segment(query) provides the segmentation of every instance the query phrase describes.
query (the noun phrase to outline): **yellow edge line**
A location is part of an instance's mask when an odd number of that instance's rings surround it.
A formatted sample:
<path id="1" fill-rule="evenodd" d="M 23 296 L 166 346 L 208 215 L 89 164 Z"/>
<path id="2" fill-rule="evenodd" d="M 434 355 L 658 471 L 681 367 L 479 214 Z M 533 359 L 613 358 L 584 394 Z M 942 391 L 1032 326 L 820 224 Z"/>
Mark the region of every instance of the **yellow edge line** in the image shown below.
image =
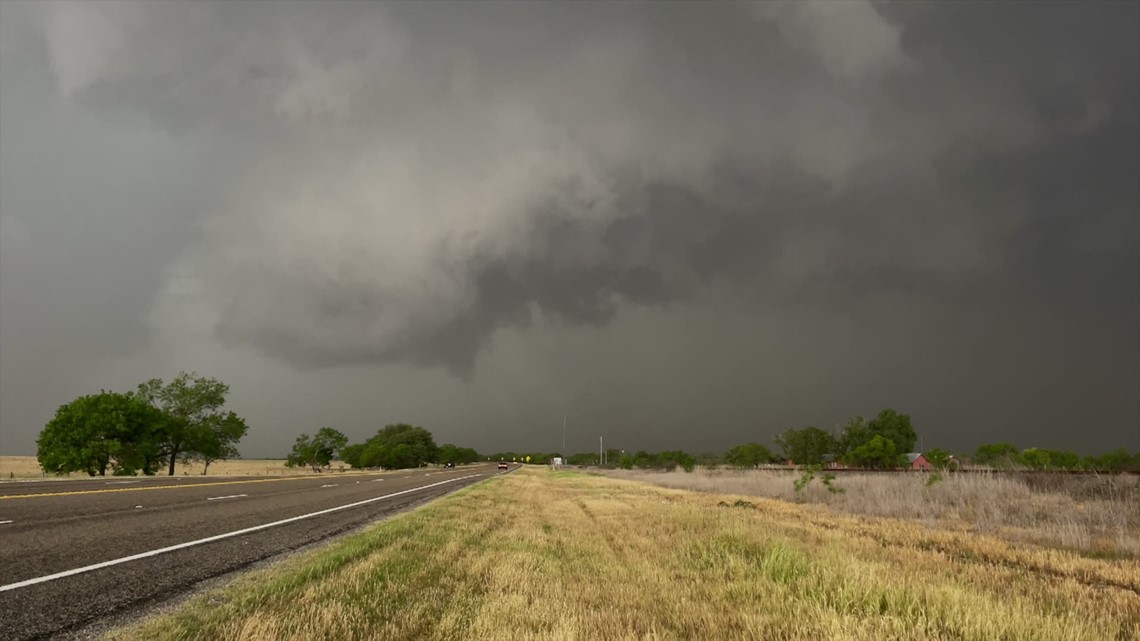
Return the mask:
<path id="1" fill-rule="evenodd" d="M 224 481 L 175 485 L 147 486 L 136 487 L 88 490 L 28 494 L 0 495 L 0 500 L 93 494 L 168 489 L 181 489 L 240 484 L 260 483 L 312 479 L 342 478 L 346 476 L 361 476 L 376 475 L 376 473 L 367 473 L 347 474 L 341 473 L 335 477 L 297 476 L 269 479 L 256 479 L 233 481 Z"/>

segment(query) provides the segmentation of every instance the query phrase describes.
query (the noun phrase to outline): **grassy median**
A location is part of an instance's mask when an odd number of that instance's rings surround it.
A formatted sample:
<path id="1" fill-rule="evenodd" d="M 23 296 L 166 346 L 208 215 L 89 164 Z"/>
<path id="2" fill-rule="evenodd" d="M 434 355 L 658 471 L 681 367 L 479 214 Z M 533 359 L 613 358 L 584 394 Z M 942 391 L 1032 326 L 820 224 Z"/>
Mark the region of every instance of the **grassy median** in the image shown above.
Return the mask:
<path id="1" fill-rule="evenodd" d="M 229 587 L 195 597 L 180 609 L 110 634 L 115 639 L 752 639 L 964 639 L 1119 640 L 1140 638 L 1140 563 L 1134 560 L 1106 560 L 989 537 L 932 530 L 908 521 L 840 515 L 823 506 L 668 489 L 631 481 L 528 468 L 458 492 L 428 506 L 268 569 L 247 574 Z"/>

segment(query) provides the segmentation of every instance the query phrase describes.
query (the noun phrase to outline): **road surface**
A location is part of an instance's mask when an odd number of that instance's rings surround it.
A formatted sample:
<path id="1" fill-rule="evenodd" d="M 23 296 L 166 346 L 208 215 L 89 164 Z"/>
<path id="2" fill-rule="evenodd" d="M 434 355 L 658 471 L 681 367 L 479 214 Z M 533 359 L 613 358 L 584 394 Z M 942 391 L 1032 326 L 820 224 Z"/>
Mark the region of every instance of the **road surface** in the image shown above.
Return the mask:
<path id="1" fill-rule="evenodd" d="M 331 473 L 322 475 L 274 478 L 226 477 L 108 477 L 89 480 L 0 483 L 0 638 L 16 640 L 60 637 L 98 620 L 166 599 L 191 589 L 196 583 L 355 528 L 396 511 L 501 473 L 493 464 L 444 469 L 436 468 L 377 473 Z"/>

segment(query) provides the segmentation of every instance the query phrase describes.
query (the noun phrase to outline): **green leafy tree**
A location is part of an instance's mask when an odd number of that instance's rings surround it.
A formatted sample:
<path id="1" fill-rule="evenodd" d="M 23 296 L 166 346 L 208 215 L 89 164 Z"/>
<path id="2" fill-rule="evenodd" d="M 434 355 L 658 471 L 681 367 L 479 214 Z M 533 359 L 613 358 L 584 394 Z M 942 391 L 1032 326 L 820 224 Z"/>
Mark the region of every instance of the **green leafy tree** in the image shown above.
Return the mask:
<path id="1" fill-rule="evenodd" d="M 1022 464 L 1030 468 L 1037 469 L 1046 469 L 1050 467 L 1051 458 L 1050 453 L 1046 450 L 1035 448 L 1028 448 L 1021 453 L 1019 460 Z"/>
<path id="2" fill-rule="evenodd" d="M 695 469 L 696 461 L 695 457 L 685 452 L 678 450 L 661 452 L 656 458 L 659 466 L 670 471 L 680 467 L 686 472 L 691 472 Z"/>
<path id="3" fill-rule="evenodd" d="M 1077 453 L 1070 451 L 1054 450 L 1050 450 L 1050 464 L 1053 469 L 1070 470 L 1079 469 L 1080 465 L 1080 457 Z"/>
<path id="4" fill-rule="evenodd" d="M 351 464 L 363 468 L 371 468 L 378 467 L 382 464 L 380 460 L 382 452 L 382 448 L 376 447 L 370 447 L 368 442 L 361 443 L 361 448 L 356 456 L 356 462 Z"/>
<path id="5" fill-rule="evenodd" d="M 849 421 L 839 441 L 839 454 L 851 454 L 856 449 L 869 443 L 876 435 L 893 442 L 896 454 L 902 454 L 913 451 L 918 438 L 909 416 L 888 408 L 883 410 L 874 418 L 868 421 L 860 416 Z"/>
<path id="6" fill-rule="evenodd" d="M 897 466 L 899 459 L 899 454 L 893 441 L 880 435 L 875 435 L 866 443 L 855 448 L 848 455 L 849 461 L 856 466 L 874 469 L 889 469 Z"/>
<path id="7" fill-rule="evenodd" d="M 407 443 L 396 443 L 396 444 L 385 447 L 376 451 L 374 456 L 380 466 L 386 469 L 396 469 L 418 467 L 422 457 L 417 457 L 413 447 Z"/>
<path id="8" fill-rule="evenodd" d="M 458 463 L 458 447 L 452 444 L 444 444 L 439 447 L 437 463 Z"/>
<path id="9" fill-rule="evenodd" d="M 474 462 L 479 459 L 478 453 L 472 448 L 466 448 L 450 444 L 446 444 L 439 447 L 439 452 L 436 462 L 441 463 L 465 464 Z"/>
<path id="10" fill-rule="evenodd" d="M 167 417 L 135 395 L 103 391 L 99 394 L 84 396 L 60 407 L 53 418 L 41 432 L 37 440 L 37 457 L 44 471 L 57 474 L 78 471 L 104 476 L 109 468 L 115 474 L 155 473 L 159 454 L 157 441 Z"/>
<path id="11" fill-rule="evenodd" d="M 1140 464 L 1140 454 L 1134 457 L 1125 448 L 1120 448 L 1096 457 L 1089 457 L 1085 464 L 1085 468 L 1101 471 L 1111 471 L 1116 472 L 1134 469 L 1135 465 Z"/>
<path id="12" fill-rule="evenodd" d="M 803 428 L 786 430 L 774 439 L 775 443 L 782 451 L 786 458 L 802 465 L 819 465 L 823 463 L 824 457 L 837 451 L 837 443 L 831 434 L 817 427 L 810 426 Z"/>
<path id="13" fill-rule="evenodd" d="M 849 454 L 856 448 L 870 441 L 874 435 L 871 431 L 867 419 L 861 416 L 856 416 L 848 421 L 836 442 L 836 449 L 834 453 L 841 457 L 845 457 Z"/>
<path id="14" fill-rule="evenodd" d="M 225 460 L 241 457 L 236 445 L 248 431 L 248 427 L 243 419 L 231 411 L 224 414 L 210 416 L 203 423 L 196 435 L 196 442 L 190 456 L 203 463 L 202 475 L 206 475 L 209 465 L 213 462 L 219 460 Z"/>
<path id="15" fill-rule="evenodd" d="M 366 467 L 380 466 L 389 469 L 412 468 L 425 464 L 439 461 L 439 449 L 429 431 L 422 427 L 399 423 L 385 426 L 365 442 L 360 461 Z"/>
<path id="16" fill-rule="evenodd" d="M 157 377 L 139 385 L 138 395 L 167 416 L 159 443 L 161 455 L 167 463 L 169 475 L 174 475 L 176 462 L 200 458 L 214 460 L 236 454 L 236 442 L 246 434 L 245 422 L 222 411 L 229 391 L 228 385 L 216 379 L 199 376 L 195 373 L 182 372 L 167 384 Z"/>
<path id="17" fill-rule="evenodd" d="M 892 409 L 884 409 L 873 419 L 868 424 L 869 429 L 872 434 L 881 436 L 892 441 L 895 446 L 896 453 L 901 454 L 915 451 L 917 440 L 917 434 L 913 426 L 909 415 L 901 414 Z"/>
<path id="18" fill-rule="evenodd" d="M 340 450 L 339 455 L 340 460 L 355 468 L 365 467 L 361 464 L 361 457 L 364 451 L 365 443 L 359 443 L 346 446 Z"/>
<path id="19" fill-rule="evenodd" d="M 1071 452 L 1038 448 L 1028 448 L 1020 453 L 1020 462 L 1027 467 L 1034 469 L 1052 469 L 1057 470 L 1076 469 L 1080 463 L 1080 457 L 1075 453 Z"/>
<path id="20" fill-rule="evenodd" d="M 292 450 L 286 460 L 286 465 L 290 467 L 307 466 L 317 473 L 330 465 L 336 453 L 341 451 L 348 443 L 347 438 L 344 434 L 331 427 L 321 427 L 313 437 L 303 434 L 297 437 Z"/>
<path id="21" fill-rule="evenodd" d="M 949 469 L 955 465 L 952 453 L 947 450 L 938 448 L 934 448 L 923 453 L 926 459 L 937 469 Z"/>
<path id="22" fill-rule="evenodd" d="M 772 454 L 768 448 L 761 444 L 757 443 L 747 443 L 731 448 L 725 455 L 725 459 L 728 464 L 738 467 L 745 468 L 753 468 L 759 465 L 768 463 L 772 458 Z"/>
<path id="23" fill-rule="evenodd" d="M 647 469 L 660 467 L 656 456 L 645 451 L 638 451 L 633 456 L 633 466 L 642 469 Z"/>
<path id="24" fill-rule="evenodd" d="M 1002 442 L 1003 443 L 983 444 L 977 448 L 974 455 L 974 463 L 981 465 L 986 465 L 996 467 L 1011 467 L 1020 463 L 1020 449 L 1015 445 L 1010 443 Z"/>

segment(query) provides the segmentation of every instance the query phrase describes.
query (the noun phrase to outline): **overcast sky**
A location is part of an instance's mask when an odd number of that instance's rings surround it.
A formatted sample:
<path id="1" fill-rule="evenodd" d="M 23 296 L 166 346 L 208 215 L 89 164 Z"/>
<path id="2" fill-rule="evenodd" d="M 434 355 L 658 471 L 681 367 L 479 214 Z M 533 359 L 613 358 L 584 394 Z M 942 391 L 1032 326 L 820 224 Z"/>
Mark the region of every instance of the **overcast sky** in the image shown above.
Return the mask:
<path id="1" fill-rule="evenodd" d="M 331 424 L 357 441 L 390 422 L 421 423 L 438 438 L 483 450 L 559 450 L 564 414 L 570 452 L 610 447 L 715 451 L 808 424 L 829 428 L 888 406 L 911 415 L 926 445 L 965 449 L 996 440 L 1090 452 L 1140 445 L 1140 99 L 1140 3 L 973 3 L 556 3 L 14 2 L 0 2 L 0 454 L 33 454 L 36 435 L 59 405 L 81 395 L 193 370 L 232 385 L 231 407 L 252 425 L 240 450 L 247 456 L 282 456 L 297 434 Z"/>

